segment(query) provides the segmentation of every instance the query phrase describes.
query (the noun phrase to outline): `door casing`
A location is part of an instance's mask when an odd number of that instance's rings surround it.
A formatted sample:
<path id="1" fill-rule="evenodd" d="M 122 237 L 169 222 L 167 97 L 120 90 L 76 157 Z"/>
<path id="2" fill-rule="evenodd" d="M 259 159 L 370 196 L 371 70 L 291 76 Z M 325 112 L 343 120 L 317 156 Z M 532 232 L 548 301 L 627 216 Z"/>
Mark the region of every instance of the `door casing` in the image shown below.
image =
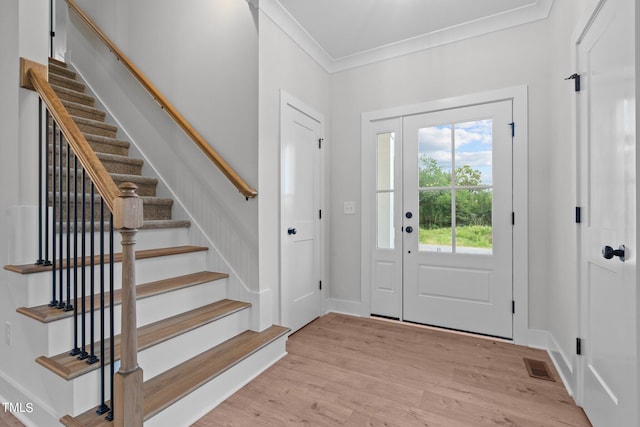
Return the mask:
<path id="1" fill-rule="evenodd" d="M 528 328 L 528 179 L 527 154 L 528 136 L 527 109 L 528 89 L 525 85 L 491 91 L 364 113 L 361 122 L 361 201 L 362 210 L 361 233 L 361 289 L 362 301 L 360 314 L 366 317 L 370 315 L 371 301 L 370 297 L 371 267 L 370 253 L 374 237 L 370 232 L 375 216 L 375 201 L 372 196 L 375 191 L 373 184 L 375 173 L 375 146 L 370 139 L 373 122 L 387 119 L 506 100 L 513 100 L 514 134 L 513 159 L 513 201 L 515 220 L 513 231 L 513 293 L 515 304 L 515 311 L 513 319 L 513 341 L 518 344 L 535 345 L 541 346 L 545 344 L 543 334 Z"/>

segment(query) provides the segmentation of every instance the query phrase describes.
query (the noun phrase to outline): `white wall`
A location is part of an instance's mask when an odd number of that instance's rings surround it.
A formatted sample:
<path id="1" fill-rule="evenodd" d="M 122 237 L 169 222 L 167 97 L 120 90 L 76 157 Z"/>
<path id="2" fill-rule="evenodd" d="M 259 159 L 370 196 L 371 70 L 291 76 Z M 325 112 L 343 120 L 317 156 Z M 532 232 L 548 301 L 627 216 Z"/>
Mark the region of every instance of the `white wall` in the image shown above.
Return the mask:
<path id="1" fill-rule="evenodd" d="M 567 257 L 567 242 L 571 243 L 575 199 L 570 115 L 573 84 L 562 80 L 572 73 L 570 39 L 578 14 L 574 11 L 582 7 L 582 1 L 556 1 L 548 19 L 423 51 L 332 75 L 331 115 L 332 119 L 331 186 L 331 296 L 339 305 L 356 307 L 360 300 L 360 216 L 342 214 L 343 201 L 356 201 L 360 213 L 360 114 L 365 112 L 513 86 L 529 85 L 529 299 L 529 328 L 551 330 L 562 349 L 570 354 L 575 339 L 576 319 L 575 286 L 571 256 Z"/>
<path id="2" fill-rule="evenodd" d="M 256 10 L 243 0 L 191 1 L 187 8 L 183 3 L 167 0 L 124 1 L 101 2 L 82 0 L 77 3 L 133 62 L 204 138 L 250 185 L 258 188 L 258 38 Z M 145 160 L 156 171 L 168 190 L 159 195 L 176 199 L 220 255 L 210 268 L 218 268 L 238 278 L 246 290 L 256 292 L 258 288 L 258 206 L 261 197 L 247 201 L 156 104 L 153 100 L 74 14 L 69 11 L 66 58 L 75 66 L 110 112 L 124 133 L 123 138 L 129 137 Z M 181 216 L 180 211 L 174 209 L 175 216 Z"/>
<path id="3" fill-rule="evenodd" d="M 259 17 L 260 33 L 260 87 L 259 91 L 260 119 L 259 171 L 260 193 L 259 234 L 260 248 L 260 270 L 261 290 L 271 289 L 271 296 L 273 304 L 273 322 L 280 322 L 280 247 L 279 243 L 280 213 L 280 90 L 284 90 L 306 104 L 329 117 L 330 105 L 330 77 L 322 68 L 305 53 L 261 11 Z M 332 149 L 333 141 L 328 137 L 325 146 L 329 153 Z M 325 126 L 325 134 L 328 135 L 330 127 L 328 122 Z M 325 231 L 328 227 L 328 219 L 325 219 Z"/>

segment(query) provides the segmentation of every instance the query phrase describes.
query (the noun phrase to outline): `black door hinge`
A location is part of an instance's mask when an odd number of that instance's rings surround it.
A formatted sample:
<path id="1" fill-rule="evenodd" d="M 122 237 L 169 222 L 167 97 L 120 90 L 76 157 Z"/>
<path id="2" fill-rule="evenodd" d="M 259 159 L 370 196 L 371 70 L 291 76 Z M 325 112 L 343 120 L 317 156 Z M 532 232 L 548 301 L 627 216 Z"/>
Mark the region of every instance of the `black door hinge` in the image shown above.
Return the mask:
<path id="1" fill-rule="evenodd" d="M 512 222 L 512 225 L 515 225 L 515 212 L 512 212 L 511 218 Z"/>
<path id="2" fill-rule="evenodd" d="M 512 300 L 512 314 L 515 314 L 515 302 L 516 301 Z"/>
<path id="3" fill-rule="evenodd" d="M 576 338 L 576 354 L 578 355 L 582 355 L 582 342 L 581 338 Z"/>
<path id="4" fill-rule="evenodd" d="M 580 92 L 581 88 L 580 83 L 580 75 L 576 73 L 575 73 L 570 76 L 564 79 L 567 80 L 574 80 L 574 84 L 575 90 L 576 92 Z"/>
<path id="5" fill-rule="evenodd" d="M 581 207 L 576 207 L 575 210 L 575 222 L 579 224 L 580 222 L 581 224 Z"/>
<path id="6" fill-rule="evenodd" d="M 319 281 L 319 289 L 322 290 L 322 281 Z"/>
<path id="7" fill-rule="evenodd" d="M 322 219 L 322 210 L 319 210 L 319 219 Z"/>
<path id="8" fill-rule="evenodd" d="M 515 136 L 515 122 L 512 122 L 508 124 L 511 128 L 511 133 L 513 139 Z"/>
<path id="9" fill-rule="evenodd" d="M 321 138 L 318 141 L 319 144 L 318 147 L 320 149 L 322 148 L 322 144 L 324 140 L 325 139 Z"/>

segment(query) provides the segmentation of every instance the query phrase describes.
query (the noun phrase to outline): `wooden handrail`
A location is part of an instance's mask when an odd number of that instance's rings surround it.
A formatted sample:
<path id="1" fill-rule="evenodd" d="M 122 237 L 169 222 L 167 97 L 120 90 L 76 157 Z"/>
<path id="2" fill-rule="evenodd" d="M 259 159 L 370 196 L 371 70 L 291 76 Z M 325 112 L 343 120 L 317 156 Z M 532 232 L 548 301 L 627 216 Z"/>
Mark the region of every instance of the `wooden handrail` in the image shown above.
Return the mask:
<path id="1" fill-rule="evenodd" d="M 66 140 L 82 166 L 90 178 L 109 210 L 113 212 L 116 200 L 120 195 L 119 189 L 99 159 L 49 83 L 42 67 L 21 57 L 21 67 L 24 81 L 22 85 L 27 85 L 35 90 L 46 105 L 54 120 L 58 125 Z"/>
<path id="2" fill-rule="evenodd" d="M 257 196 L 257 191 L 247 184 L 231 167 L 207 142 L 175 108 L 131 61 L 72 0 L 66 0 L 67 3 L 97 35 L 107 46 L 108 48 L 160 105 L 167 113 L 183 130 L 205 154 L 246 198 L 253 198 Z"/>

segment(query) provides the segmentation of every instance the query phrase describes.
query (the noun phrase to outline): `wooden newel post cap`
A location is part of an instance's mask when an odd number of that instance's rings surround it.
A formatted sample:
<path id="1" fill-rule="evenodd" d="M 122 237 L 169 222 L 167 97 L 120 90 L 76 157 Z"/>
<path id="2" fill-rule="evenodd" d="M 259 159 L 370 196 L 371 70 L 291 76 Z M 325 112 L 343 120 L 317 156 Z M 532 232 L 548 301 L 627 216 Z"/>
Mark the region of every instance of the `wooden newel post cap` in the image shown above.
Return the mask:
<path id="1" fill-rule="evenodd" d="M 114 208 L 114 225 L 116 229 L 137 229 L 143 226 L 143 202 L 136 193 L 137 186 L 133 183 L 129 182 L 125 182 L 119 186 L 121 192 L 119 197 L 115 199 Z"/>

